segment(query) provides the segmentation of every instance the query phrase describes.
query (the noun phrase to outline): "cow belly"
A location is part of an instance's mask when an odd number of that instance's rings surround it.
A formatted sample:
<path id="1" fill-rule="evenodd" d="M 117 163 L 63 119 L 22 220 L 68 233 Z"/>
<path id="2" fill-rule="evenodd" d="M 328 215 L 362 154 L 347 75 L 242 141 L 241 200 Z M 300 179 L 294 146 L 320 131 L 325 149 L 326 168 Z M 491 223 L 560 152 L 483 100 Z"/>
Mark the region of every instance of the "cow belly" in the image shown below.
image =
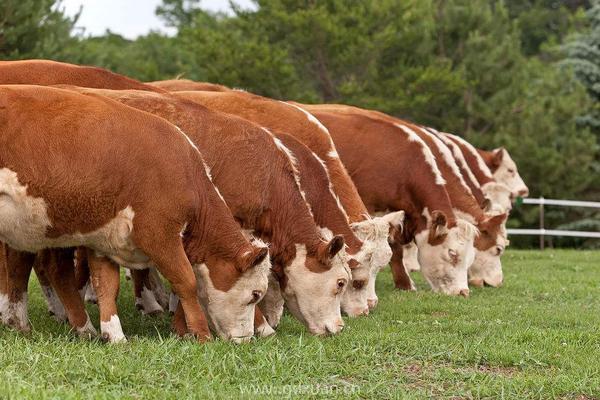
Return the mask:
<path id="1" fill-rule="evenodd" d="M 48 214 L 45 200 L 27 195 L 26 187 L 19 183 L 16 172 L 4 167 L 0 172 L 0 239 L 16 250 L 35 252 L 45 248 L 86 246 L 93 249 L 100 255 L 106 256 L 123 265 L 138 268 L 148 263 L 148 257 L 136 247 L 131 238 L 133 227 L 133 219 L 135 214 L 131 206 L 126 207 L 105 225 L 91 232 L 85 233 L 76 232 L 55 238 L 46 237 L 46 233 L 51 224 Z"/>

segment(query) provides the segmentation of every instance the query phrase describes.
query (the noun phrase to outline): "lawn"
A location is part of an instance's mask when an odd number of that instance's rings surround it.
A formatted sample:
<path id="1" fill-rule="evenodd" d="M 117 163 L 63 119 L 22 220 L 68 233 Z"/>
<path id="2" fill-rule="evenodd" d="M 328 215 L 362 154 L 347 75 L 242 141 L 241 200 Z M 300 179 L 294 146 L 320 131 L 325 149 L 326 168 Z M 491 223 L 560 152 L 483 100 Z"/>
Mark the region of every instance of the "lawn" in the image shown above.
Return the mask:
<path id="1" fill-rule="evenodd" d="M 169 318 L 144 318 L 134 310 L 130 282 L 123 283 L 120 300 L 122 322 L 130 342 L 121 346 L 79 339 L 49 317 L 36 282 L 32 280 L 30 316 L 34 331 L 29 338 L 0 327 L 0 398 L 214 398 L 319 397 L 359 398 L 552 398 L 579 399 L 600 398 L 600 252 L 546 250 L 542 251 L 510 251 L 504 256 L 505 284 L 501 289 L 474 289 L 470 299 L 452 298 L 430 293 L 420 276 L 416 276 L 419 292 L 407 293 L 393 290 L 389 269 L 378 278 L 379 307 L 369 317 L 349 320 L 343 334 L 329 338 L 313 338 L 294 320 L 286 315 L 275 337 L 237 346 L 217 340 L 201 346 L 190 340 L 179 340 L 169 333 Z M 98 321 L 95 306 L 89 306 L 93 321 Z"/>

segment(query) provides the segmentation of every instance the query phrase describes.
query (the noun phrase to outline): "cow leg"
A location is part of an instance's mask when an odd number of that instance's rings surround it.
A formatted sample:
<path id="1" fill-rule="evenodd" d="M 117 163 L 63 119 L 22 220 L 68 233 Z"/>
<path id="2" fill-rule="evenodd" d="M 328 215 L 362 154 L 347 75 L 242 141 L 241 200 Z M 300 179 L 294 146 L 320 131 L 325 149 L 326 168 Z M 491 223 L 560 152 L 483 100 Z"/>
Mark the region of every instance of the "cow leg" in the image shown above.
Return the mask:
<path id="1" fill-rule="evenodd" d="M 396 244 L 392 246 L 392 256 L 390 264 L 394 281 L 395 287 L 402 290 L 417 290 L 405 267 L 403 261 L 403 246 Z"/>
<path id="2" fill-rule="evenodd" d="M 7 247 L 6 251 L 7 257 L 6 272 L 7 280 L 8 306 L 6 311 L 2 315 L 2 322 L 22 332 L 30 332 L 31 328 L 28 319 L 27 305 L 28 301 L 28 282 L 35 258 L 35 254 L 25 252 L 17 251 Z"/>
<path id="3" fill-rule="evenodd" d="M 49 252 L 52 250 L 43 250 L 37 254 L 33 267 L 35 273 L 40 284 L 47 306 L 49 313 L 59 322 L 67 322 L 67 316 L 66 311 L 62 303 L 52 285 L 48 276 L 48 271 L 46 267 L 47 263 L 50 262 Z"/>
<path id="4" fill-rule="evenodd" d="M 118 296 L 120 283 L 119 267 L 110 260 L 105 257 L 99 257 L 92 253 L 92 251 L 88 251 L 88 262 L 92 284 L 97 295 L 98 305 L 100 313 L 100 321 L 101 337 L 110 343 L 126 342 L 127 340 L 123 332 L 118 313 L 116 301 Z"/>
<path id="5" fill-rule="evenodd" d="M 8 312 L 8 303 L 9 305 L 8 296 L 8 286 L 7 263 L 6 245 L 0 242 L 0 318 Z"/>
<path id="6" fill-rule="evenodd" d="M 136 308 L 141 311 L 145 315 L 157 315 L 163 313 L 164 309 L 162 307 L 157 301 L 152 290 L 152 285 L 150 275 L 150 269 L 144 269 L 142 270 L 132 270 L 131 273 L 134 285 L 135 303 Z"/>
<path id="7" fill-rule="evenodd" d="M 73 249 L 55 249 L 49 251 L 46 264 L 45 262 L 48 279 L 65 310 L 69 323 L 77 332 L 80 336 L 89 338 L 97 335 L 96 329 L 94 328 L 88 315 L 83 301 L 77 289 L 77 285 L 74 268 L 74 257 Z"/>
<path id="8" fill-rule="evenodd" d="M 177 304 L 175 305 L 175 309 L 172 321 L 172 329 L 179 337 L 184 337 L 188 332 L 186 321 L 183 308 L 181 304 L 177 298 Z"/>
<path id="9" fill-rule="evenodd" d="M 86 303 L 97 304 L 97 297 L 93 286 L 90 280 L 90 270 L 88 260 L 88 249 L 81 247 L 75 251 L 75 279 L 78 291 Z"/>
<path id="10" fill-rule="evenodd" d="M 198 300 L 196 289 L 196 278 L 191 265 L 185 253 L 179 232 L 180 228 L 172 232 L 164 232 L 162 236 L 157 236 L 157 230 L 155 224 L 144 224 L 141 218 L 138 222 L 137 233 L 135 239 L 138 245 L 152 260 L 160 272 L 170 283 L 173 291 L 179 298 L 185 317 L 187 330 L 200 341 L 205 341 L 211 337 L 206 318 Z"/>
<path id="11" fill-rule="evenodd" d="M 255 307 L 254 322 L 254 331 L 257 336 L 262 337 L 267 337 L 275 334 L 275 330 L 269 325 L 266 319 L 258 306 Z"/>
<path id="12" fill-rule="evenodd" d="M 169 312 L 170 314 L 174 314 L 176 311 L 179 304 L 179 299 L 176 294 L 171 291 L 170 295 L 169 296 L 169 305 L 168 303 Z"/>

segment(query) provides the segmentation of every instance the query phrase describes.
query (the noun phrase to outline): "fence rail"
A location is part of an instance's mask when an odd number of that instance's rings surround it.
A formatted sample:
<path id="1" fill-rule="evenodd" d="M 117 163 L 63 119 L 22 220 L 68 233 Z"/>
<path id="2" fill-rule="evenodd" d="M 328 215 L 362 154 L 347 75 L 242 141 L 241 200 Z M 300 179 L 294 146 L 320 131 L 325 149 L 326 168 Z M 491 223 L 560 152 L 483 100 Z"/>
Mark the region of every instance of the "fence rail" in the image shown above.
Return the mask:
<path id="1" fill-rule="evenodd" d="M 544 224 L 544 206 L 547 205 L 569 207 L 576 207 L 595 208 L 600 209 L 600 202 L 570 200 L 548 199 L 542 197 L 540 198 L 528 198 L 522 199 L 522 204 L 526 204 L 539 205 L 539 229 L 507 229 L 507 233 L 510 235 L 528 235 L 539 236 L 540 249 L 544 250 L 545 240 L 545 236 L 558 236 L 571 237 L 592 238 L 596 238 L 600 239 L 600 232 L 580 231 L 559 230 L 545 229 Z"/>

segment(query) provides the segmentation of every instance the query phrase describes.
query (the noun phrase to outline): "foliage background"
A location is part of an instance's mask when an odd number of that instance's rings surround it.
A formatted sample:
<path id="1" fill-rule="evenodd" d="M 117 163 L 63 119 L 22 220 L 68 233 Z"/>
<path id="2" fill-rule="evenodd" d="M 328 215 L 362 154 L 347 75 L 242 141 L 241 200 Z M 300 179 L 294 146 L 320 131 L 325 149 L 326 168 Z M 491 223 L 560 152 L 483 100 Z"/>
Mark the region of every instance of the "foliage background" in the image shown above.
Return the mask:
<path id="1" fill-rule="evenodd" d="M 483 148 L 503 146 L 510 151 L 533 196 L 600 201 L 600 0 L 570 0 L 256 0 L 255 10 L 242 10 L 234 5 L 232 15 L 205 11 L 199 0 L 165 0 L 156 12 L 178 31 L 172 38 L 154 32 L 131 41 L 110 32 L 94 38 L 74 28 L 76 19 L 65 16 L 60 0 L 3 0 L 0 4 L 0 59 L 44 58 L 102 66 L 144 81 L 166 79 L 181 75 L 194 80 L 216 82 L 276 98 L 312 102 L 339 102 L 375 109 L 461 135 Z M 547 210 L 546 227 L 600 230 L 598 212 L 560 208 Z M 537 226 L 537 208 L 517 207 L 509 223 L 513 226 Z M 598 240 L 560 239 L 553 244 L 565 246 L 599 246 Z M 522 246 L 534 245 L 537 238 L 515 238 L 512 243 Z"/>

